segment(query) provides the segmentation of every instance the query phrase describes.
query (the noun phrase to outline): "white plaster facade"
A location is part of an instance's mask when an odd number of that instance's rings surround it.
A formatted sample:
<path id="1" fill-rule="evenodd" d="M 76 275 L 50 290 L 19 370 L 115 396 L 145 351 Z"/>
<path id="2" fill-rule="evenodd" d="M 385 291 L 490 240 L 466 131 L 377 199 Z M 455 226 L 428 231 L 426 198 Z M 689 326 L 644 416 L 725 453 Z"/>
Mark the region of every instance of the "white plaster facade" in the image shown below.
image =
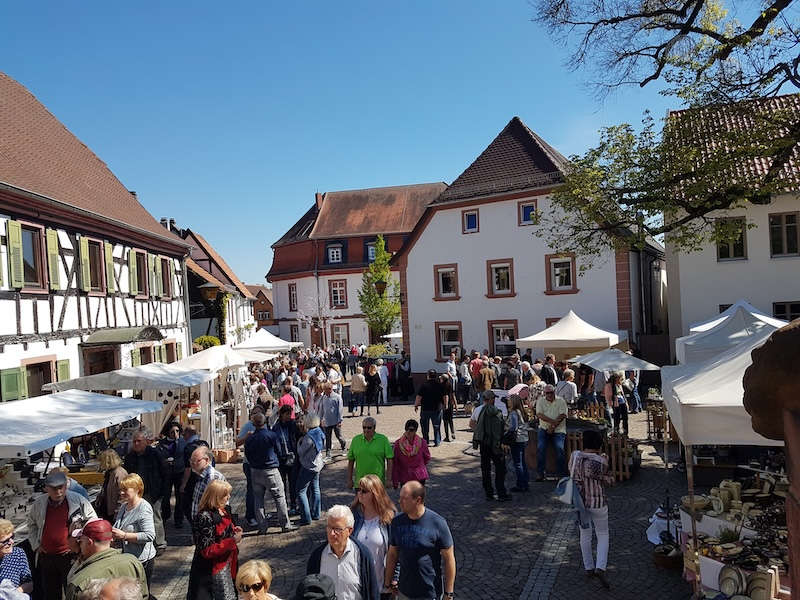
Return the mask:
<path id="1" fill-rule="evenodd" d="M 744 299 L 767 314 L 774 314 L 774 303 L 800 303 L 800 255 L 771 256 L 769 215 L 783 213 L 799 213 L 800 199 L 797 194 L 787 194 L 775 198 L 767 205 L 749 204 L 747 208 L 719 213 L 719 217 L 742 217 L 757 226 L 745 232 L 746 257 L 719 261 L 716 246 L 709 243 L 696 253 L 676 252 L 667 239 L 667 268 L 669 280 L 669 309 L 671 346 L 674 350 L 674 338 L 687 334 L 690 325 L 719 313 L 720 307 Z"/>
<path id="2" fill-rule="evenodd" d="M 180 258 L 157 255 L 172 264 L 168 277 L 171 281 L 171 291 L 160 297 L 145 295 L 132 296 L 129 275 L 129 256 L 132 246 L 117 240 L 104 239 L 92 233 L 85 234 L 92 239 L 111 244 L 112 250 L 115 290 L 88 293 L 80 289 L 80 267 L 73 269 L 73 263 L 80 254 L 80 232 L 62 229 L 51 223 L 41 223 L 42 231 L 53 228 L 57 233 L 61 256 L 58 261 L 59 288 L 30 291 L 12 286 L 7 243 L 0 247 L 0 347 L 0 396 L 3 400 L 12 399 L 4 391 L 9 382 L 8 375 L 26 365 L 51 363 L 51 380 L 70 378 L 86 374 L 82 343 L 95 331 L 113 328 L 156 326 L 165 339 L 159 342 L 140 342 L 118 345 L 119 367 L 131 366 L 133 348 L 148 347 L 154 360 L 166 359 L 166 350 L 161 356 L 161 348 L 170 345 L 170 356 L 176 359 L 191 352 L 191 341 L 188 334 L 184 304 L 183 263 Z M 7 240 L 9 215 L 0 215 L 0 232 Z M 44 255 L 44 269 L 48 269 L 51 257 Z M 108 262 L 104 261 L 102 265 L 105 280 Z M 155 280 L 155 273 L 149 273 L 151 286 Z M 146 247 L 136 246 L 137 251 L 148 252 Z M 40 225 L 27 220 L 25 224 Z"/>
<path id="3" fill-rule="evenodd" d="M 517 321 L 517 337 L 528 336 L 544 329 L 550 319 L 561 318 L 571 309 L 591 324 L 610 331 L 618 331 L 617 290 L 615 255 L 611 252 L 586 273 L 576 278 L 578 293 L 547 294 L 546 255 L 551 253 L 544 240 L 533 235 L 531 226 L 518 224 L 519 203 L 527 199 L 518 197 L 514 199 L 451 207 L 441 206 L 436 210 L 416 241 L 407 252 L 407 278 L 405 300 L 408 304 L 409 347 L 412 358 L 412 370 L 417 373 L 442 367 L 437 361 L 437 322 L 460 322 L 463 336 L 460 344 L 468 350 L 489 348 L 489 321 Z M 513 297 L 488 297 L 487 260 L 513 258 Z M 458 300 L 435 300 L 434 265 L 458 264 Z M 462 211 L 479 209 L 479 230 L 474 233 L 462 233 Z M 548 196 L 535 196 L 540 211 L 549 211 Z"/>

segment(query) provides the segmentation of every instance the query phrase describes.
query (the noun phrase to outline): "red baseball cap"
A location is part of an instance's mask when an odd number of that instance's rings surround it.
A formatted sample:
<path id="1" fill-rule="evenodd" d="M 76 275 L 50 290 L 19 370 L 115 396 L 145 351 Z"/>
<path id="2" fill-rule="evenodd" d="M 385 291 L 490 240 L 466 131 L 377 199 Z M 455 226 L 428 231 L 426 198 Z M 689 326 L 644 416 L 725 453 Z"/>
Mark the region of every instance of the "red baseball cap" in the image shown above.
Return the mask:
<path id="1" fill-rule="evenodd" d="M 108 541 L 112 540 L 112 527 L 109 521 L 102 519 L 91 519 L 83 527 L 72 532 L 72 537 L 79 538 L 84 536 L 96 541 Z"/>

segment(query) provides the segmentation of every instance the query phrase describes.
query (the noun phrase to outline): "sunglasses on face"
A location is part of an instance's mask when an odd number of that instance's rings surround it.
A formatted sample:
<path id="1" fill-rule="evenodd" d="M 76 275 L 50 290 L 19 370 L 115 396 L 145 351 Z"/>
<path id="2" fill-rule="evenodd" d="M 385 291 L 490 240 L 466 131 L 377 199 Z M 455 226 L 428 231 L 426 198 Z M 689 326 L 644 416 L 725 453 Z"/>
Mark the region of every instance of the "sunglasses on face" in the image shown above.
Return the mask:
<path id="1" fill-rule="evenodd" d="M 372 426 L 363 426 L 362 429 L 367 430 L 371 430 L 375 428 Z"/>
<path id="2" fill-rule="evenodd" d="M 370 490 L 363 488 L 358 488 L 357 491 L 357 493 L 362 494 L 366 494 L 370 492 Z"/>
<path id="3" fill-rule="evenodd" d="M 0 547 L 7 547 L 13 545 L 14 541 L 14 539 L 13 535 L 4 540 L 0 541 Z"/>
<path id="4" fill-rule="evenodd" d="M 246 593 L 250 591 L 258 592 L 266 585 L 262 582 L 258 582 L 251 584 L 239 584 L 238 588 L 240 592 Z"/>
<path id="5" fill-rule="evenodd" d="M 415 428 L 408 428 L 404 431 L 408 432 L 412 432 L 416 433 L 417 429 Z"/>

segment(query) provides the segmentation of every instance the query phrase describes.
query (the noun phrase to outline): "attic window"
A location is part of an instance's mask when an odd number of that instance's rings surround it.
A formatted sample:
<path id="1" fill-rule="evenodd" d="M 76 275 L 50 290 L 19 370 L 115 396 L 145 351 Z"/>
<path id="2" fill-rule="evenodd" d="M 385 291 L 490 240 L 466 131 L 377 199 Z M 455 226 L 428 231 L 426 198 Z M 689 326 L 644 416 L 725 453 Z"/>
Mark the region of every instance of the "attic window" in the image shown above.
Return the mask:
<path id="1" fill-rule="evenodd" d="M 477 209 L 473 210 L 468 210 L 462 211 L 462 233 L 475 233 L 479 231 L 479 213 Z"/>
<path id="2" fill-rule="evenodd" d="M 372 243 L 368 243 L 367 246 L 367 262 L 374 262 L 376 254 L 376 246 L 374 242 Z"/>
<path id="3" fill-rule="evenodd" d="M 328 246 L 327 250 L 328 258 L 328 263 L 342 263 L 342 247 L 340 244 L 334 245 Z"/>

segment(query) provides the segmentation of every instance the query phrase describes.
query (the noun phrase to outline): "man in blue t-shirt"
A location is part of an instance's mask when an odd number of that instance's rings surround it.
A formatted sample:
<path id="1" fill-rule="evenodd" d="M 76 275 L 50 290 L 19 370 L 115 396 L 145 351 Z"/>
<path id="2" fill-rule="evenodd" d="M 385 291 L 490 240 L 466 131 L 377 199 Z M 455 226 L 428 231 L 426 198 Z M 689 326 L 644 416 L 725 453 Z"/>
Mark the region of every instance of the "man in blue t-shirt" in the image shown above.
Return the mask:
<path id="1" fill-rule="evenodd" d="M 399 600 L 452 600 L 456 570 L 452 535 L 444 518 L 424 506 L 425 487 L 417 481 L 411 481 L 402 486 L 399 499 L 400 507 L 403 513 L 394 518 L 390 526 L 389 547 L 386 558 L 384 592 L 397 590 Z M 399 581 L 393 579 L 398 560 L 400 565 Z M 441 570 L 444 562 L 444 574 Z"/>

